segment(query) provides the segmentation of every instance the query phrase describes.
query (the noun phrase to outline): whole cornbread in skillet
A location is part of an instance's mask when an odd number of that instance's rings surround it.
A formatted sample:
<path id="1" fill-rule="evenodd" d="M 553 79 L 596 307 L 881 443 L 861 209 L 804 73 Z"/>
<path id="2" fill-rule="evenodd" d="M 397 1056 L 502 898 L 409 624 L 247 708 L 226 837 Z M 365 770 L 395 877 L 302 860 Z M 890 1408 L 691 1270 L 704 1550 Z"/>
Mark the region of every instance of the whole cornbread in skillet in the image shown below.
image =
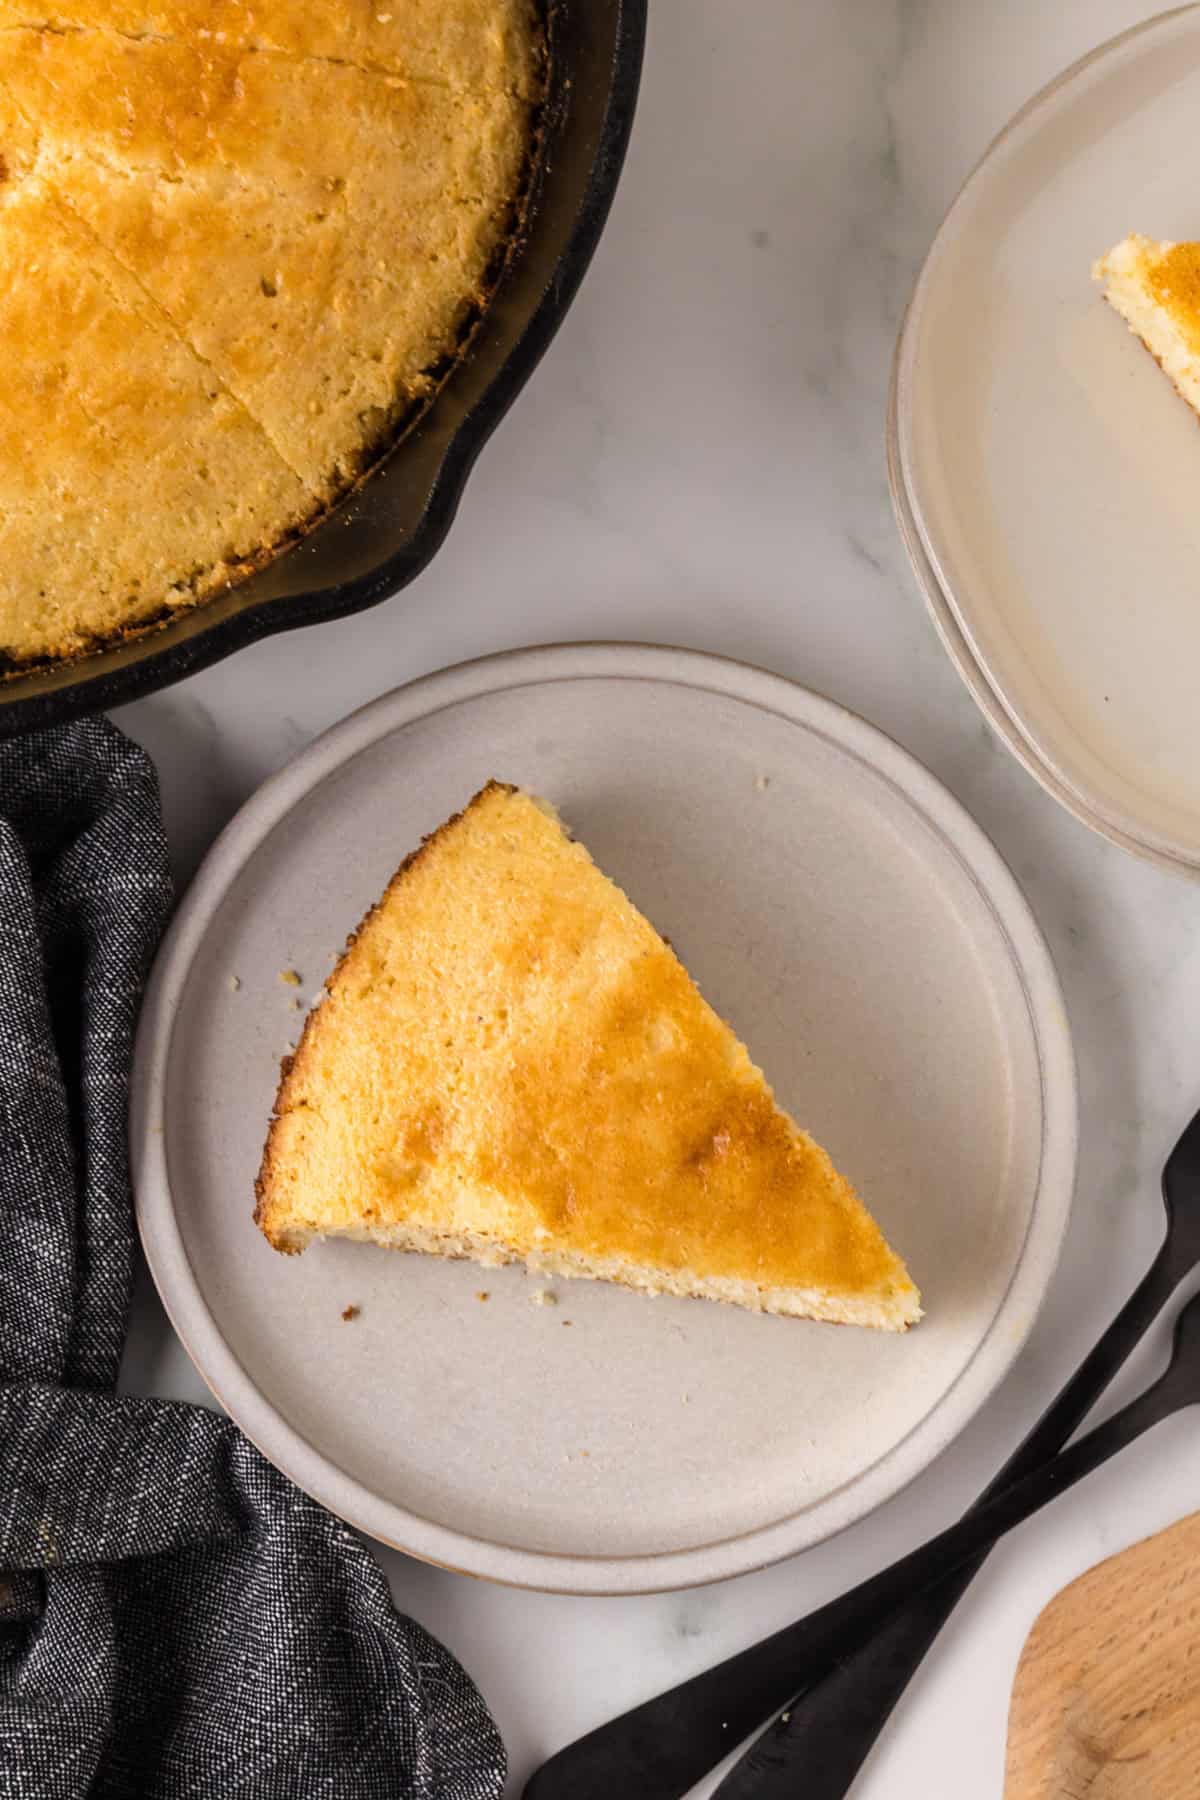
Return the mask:
<path id="1" fill-rule="evenodd" d="M 493 782 L 407 861 L 357 933 L 307 1024 L 278 1096 L 258 1182 L 257 1222 L 275 1249 L 295 1252 L 325 1234 L 491 1263 L 516 1259 L 558 1275 L 602 1277 L 637 1289 L 726 1300 L 752 1309 L 900 1330 L 920 1317 L 919 1296 L 903 1264 L 825 1152 L 780 1109 L 742 1044 L 703 999 L 672 949 L 539 801 Z"/>
<path id="2" fill-rule="evenodd" d="M 0 324 L 8 353 L 0 390 L 0 652 L 10 665 L 69 655 L 201 600 L 263 561 L 341 495 L 436 383 L 486 285 L 512 221 L 543 69 L 532 0 L 346 0 L 269 0 L 260 7 L 201 0 L 142 5 L 90 0 L 43 11 L 0 0 Z"/>

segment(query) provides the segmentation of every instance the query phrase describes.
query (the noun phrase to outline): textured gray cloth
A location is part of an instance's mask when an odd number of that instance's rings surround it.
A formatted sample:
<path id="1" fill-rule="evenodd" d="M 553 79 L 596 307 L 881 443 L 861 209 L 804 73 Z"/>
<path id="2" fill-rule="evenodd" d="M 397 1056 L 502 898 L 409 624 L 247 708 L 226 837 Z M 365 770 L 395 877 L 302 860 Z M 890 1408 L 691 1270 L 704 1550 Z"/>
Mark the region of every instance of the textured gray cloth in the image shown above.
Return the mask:
<path id="1" fill-rule="evenodd" d="M 135 1255 L 125 1139 L 131 1038 L 144 977 L 171 903 L 155 770 L 109 723 L 95 719 L 0 745 L 0 1795 L 5 1800 L 232 1800 L 236 1797 L 345 1800 L 494 1800 L 504 1785 L 504 1752 L 483 1703 L 457 1663 L 415 1624 L 396 1615 L 381 1570 L 356 1536 L 272 1469 L 227 1420 L 205 1409 L 115 1395 Z"/>

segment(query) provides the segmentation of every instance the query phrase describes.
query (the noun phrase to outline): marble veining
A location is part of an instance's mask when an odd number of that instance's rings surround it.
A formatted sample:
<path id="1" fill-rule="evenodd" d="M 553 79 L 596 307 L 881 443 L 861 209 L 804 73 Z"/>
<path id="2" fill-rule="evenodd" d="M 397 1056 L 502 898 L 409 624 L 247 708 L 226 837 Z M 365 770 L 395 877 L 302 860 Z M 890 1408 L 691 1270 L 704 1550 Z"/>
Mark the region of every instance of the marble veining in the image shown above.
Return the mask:
<path id="1" fill-rule="evenodd" d="M 1129 1 L 839 0 L 654 1 L 643 97 L 626 174 L 594 266 L 559 339 L 478 466 L 447 544 L 420 583 L 374 613 L 267 642 L 117 716 L 157 757 L 180 880 L 241 801 L 314 734 L 386 688 L 467 656 L 538 641 L 609 636 L 680 643 L 760 662 L 847 702 L 923 759 L 977 816 L 1021 879 L 1059 962 L 1081 1065 L 1083 1148 L 1075 1219 L 1047 1307 L 1011 1376 L 974 1424 L 920 1481 L 867 1522 L 787 1565 L 693 1594 L 585 1601 L 495 1589 L 384 1553 L 399 1600 L 464 1658 L 494 1707 L 511 1750 L 514 1794 L 533 1764 L 567 1738 L 789 1620 L 947 1523 L 994 1471 L 1147 1265 L 1160 1232 L 1159 1168 L 1177 1130 L 1200 1101 L 1200 893 L 1184 880 L 1134 861 L 1091 835 L 1046 797 L 991 737 L 940 649 L 908 573 L 888 504 L 882 443 L 886 384 L 896 329 L 922 254 L 959 182 L 1008 115 L 1064 64 L 1153 9 Z M 924 1667 L 857 1786 L 862 1800 L 999 1799 L 1009 1685 L 1025 1632 L 1051 1594 L 1097 1559 L 1192 1510 L 1200 1489 L 1200 1440 L 1180 1418 L 1029 1525 L 995 1555 Z M 201 1399 L 201 1386 L 144 1281 L 126 1368 L 130 1387 Z M 1163 1331 L 1112 1396 L 1127 1395 L 1166 1350 Z"/>

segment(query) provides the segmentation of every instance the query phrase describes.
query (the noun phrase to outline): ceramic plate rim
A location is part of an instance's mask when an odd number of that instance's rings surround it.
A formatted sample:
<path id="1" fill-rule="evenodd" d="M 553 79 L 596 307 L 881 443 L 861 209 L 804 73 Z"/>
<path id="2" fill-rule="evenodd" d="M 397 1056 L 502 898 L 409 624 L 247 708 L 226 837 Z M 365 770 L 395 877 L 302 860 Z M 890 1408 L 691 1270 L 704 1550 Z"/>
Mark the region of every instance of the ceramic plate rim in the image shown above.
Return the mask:
<path id="1" fill-rule="evenodd" d="M 641 644 L 581 643 L 504 652 L 435 672 L 379 697 L 328 730 L 256 791 L 216 840 L 186 894 L 159 952 L 142 1009 L 134 1060 L 131 1114 L 131 1157 L 138 1225 L 148 1265 L 170 1320 L 209 1389 L 266 1457 L 327 1508 L 383 1543 L 441 1566 L 518 1586 L 574 1594 L 657 1592 L 705 1583 L 771 1564 L 835 1534 L 882 1504 L 922 1472 L 968 1423 L 1009 1370 L 1033 1325 L 1054 1271 L 1070 1214 L 1077 1155 L 1077 1096 L 1074 1055 L 1061 989 L 1047 946 L 1020 887 L 980 826 L 927 770 L 892 740 L 846 709 L 778 675 L 707 653 Z M 639 1555 L 587 1557 L 515 1548 L 436 1523 L 368 1489 L 283 1419 L 226 1344 L 187 1259 L 167 1178 L 164 1103 L 172 1032 L 185 979 L 216 907 L 250 854 L 311 788 L 364 749 L 401 727 L 456 703 L 535 683 L 605 677 L 666 683 L 740 700 L 818 734 L 883 777 L 926 822 L 970 878 L 1005 939 L 1026 1002 L 1040 1070 L 1043 1132 L 1038 1178 L 1025 1238 L 1007 1291 L 969 1362 L 920 1424 L 870 1468 L 804 1511 L 715 1543 Z"/>
<path id="2" fill-rule="evenodd" d="M 1103 818 L 1091 813 L 1072 787 L 1061 781 L 1051 764 L 1042 761 L 1014 723 L 964 636 L 925 548 L 905 483 L 900 461 L 898 421 L 898 373 L 903 327 L 893 362 L 889 396 L 886 451 L 889 487 L 896 523 L 917 586 L 948 659 L 995 735 L 1042 788 L 1080 823 L 1118 847 L 1158 867 L 1192 876 L 1200 875 L 1199 870 L 1128 834 Z"/>
<path id="3" fill-rule="evenodd" d="M 910 564 L 947 654 L 991 726 L 1030 774 L 1080 822 L 1120 847 L 1158 865 L 1195 876 L 1200 875 L 1200 847 L 1175 843 L 1119 809 L 1110 810 L 1079 788 L 1041 745 L 1034 725 L 1023 716 L 993 673 L 972 632 L 968 609 L 943 572 L 913 473 L 916 460 L 912 436 L 916 352 L 921 319 L 940 259 L 994 159 L 1016 133 L 1058 99 L 1060 94 L 1095 64 L 1139 39 L 1200 14 L 1200 0 L 1187 0 L 1111 36 L 1060 71 L 1023 104 L 992 139 L 957 191 L 924 258 L 898 333 L 889 396 L 887 427 L 888 476 L 894 511 Z"/>

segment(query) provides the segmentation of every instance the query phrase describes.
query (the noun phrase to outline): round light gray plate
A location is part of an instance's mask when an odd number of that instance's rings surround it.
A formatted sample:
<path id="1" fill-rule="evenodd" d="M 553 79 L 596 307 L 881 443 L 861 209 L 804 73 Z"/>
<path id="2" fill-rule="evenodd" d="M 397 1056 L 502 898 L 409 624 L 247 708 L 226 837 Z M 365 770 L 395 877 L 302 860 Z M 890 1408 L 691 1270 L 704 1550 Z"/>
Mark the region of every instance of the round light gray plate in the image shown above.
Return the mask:
<path id="1" fill-rule="evenodd" d="M 133 1143 L 139 1219 L 147 1256 L 170 1315 L 205 1379 L 249 1436 L 300 1485 L 369 1533 L 420 1556 L 495 1579 L 578 1592 L 652 1590 L 729 1576 L 804 1548 L 864 1515 L 924 1468 L 971 1417 L 1016 1357 L 1046 1289 L 1066 1223 L 1073 1183 L 1076 1121 L 1073 1057 L 1056 976 L 1027 904 L 986 838 L 939 785 L 892 742 L 836 706 L 774 676 L 702 655 L 647 647 L 590 645 L 521 652 L 449 670 L 382 698 L 332 730 L 259 791 L 216 843 L 171 927 L 144 1008 L 136 1065 Z M 707 1303 L 643 1298 L 599 1283 L 555 1283 L 558 1305 L 534 1305 L 530 1276 L 329 1243 L 290 1260 L 271 1252 L 252 1224 L 253 1182 L 283 1054 L 342 943 L 405 854 L 493 774 L 542 792 L 677 948 L 704 991 L 750 1045 L 787 1104 L 858 1186 L 922 1287 L 928 1318 L 904 1337 L 757 1316 Z"/>
<path id="2" fill-rule="evenodd" d="M 982 709 L 1019 759 L 1074 814 L 1116 842 L 1158 861 L 1200 873 L 1200 716 L 1193 701 L 1200 639 L 1195 573 L 1200 552 L 1200 441 L 1190 412 L 1090 279 L 1091 263 L 1131 230 L 1170 239 L 1200 237 L 1194 163 L 1200 90 L 1200 8 L 1191 6 L 1139 25 L 1085 58 L 1036 96 L 998 137 L 955 201 L 931 249 L 908 310 L 896 356 L 889 435 L 893 492 L 902 532 L 946 647 Z"/>

